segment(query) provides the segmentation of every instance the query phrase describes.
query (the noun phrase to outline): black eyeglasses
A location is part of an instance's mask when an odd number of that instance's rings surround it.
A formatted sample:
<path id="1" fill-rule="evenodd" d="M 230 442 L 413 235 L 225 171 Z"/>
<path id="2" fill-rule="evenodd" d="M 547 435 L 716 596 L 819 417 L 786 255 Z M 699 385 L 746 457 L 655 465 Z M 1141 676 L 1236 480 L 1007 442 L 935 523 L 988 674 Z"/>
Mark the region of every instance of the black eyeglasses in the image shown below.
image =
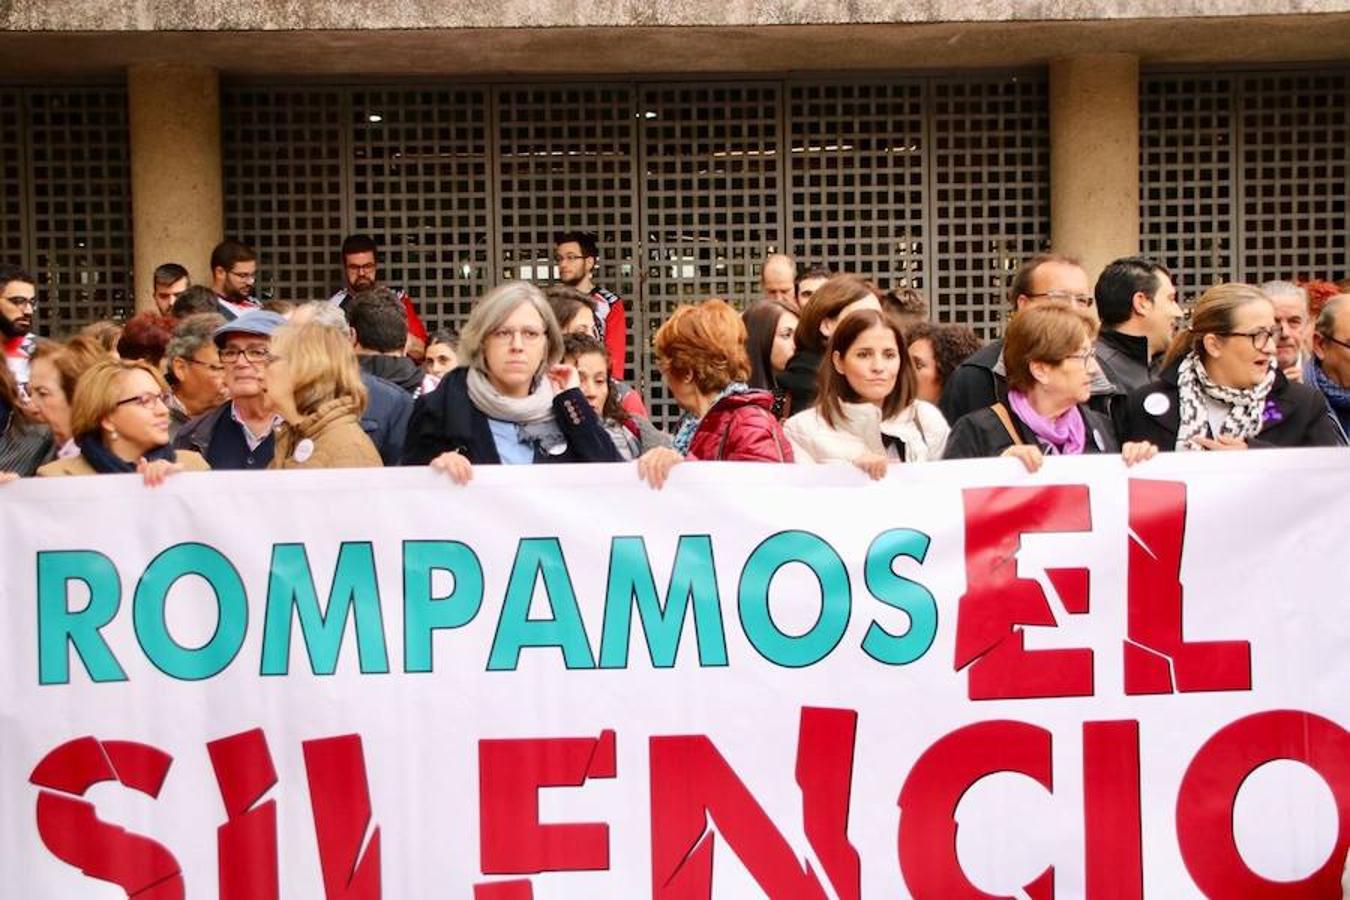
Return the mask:
<path id="1" fill-rule="evenodd" d="M 265 347 L 250 347 L 245 349 L 235 348 L 224 348 L 219 350 L 219 358 L 222 363 L 228 366 L 234 364 L 242 355 L 248 362 L 258 365 L 268 362 L 271 358 L 270 350 Z"/>
<path id="2" fill-rule="evenodd" d="M 1260 351 L 1264 348 L 1277 343 L 1281 332 L 1280 327 L 1267 327 L 1248 332 L 1217 332 L 1219 336 L 1234 337 L 1239 336 L 1248 338 L 1251 342 L 1254 350 Z"/>
<path id="3" fill-rule="evenodd" d="M 1350 341 L 1338 339 L 1329 335 L 1322 335 L 1323 339 L 1341 347 L 1346 349 L 1350 349 Z"/>

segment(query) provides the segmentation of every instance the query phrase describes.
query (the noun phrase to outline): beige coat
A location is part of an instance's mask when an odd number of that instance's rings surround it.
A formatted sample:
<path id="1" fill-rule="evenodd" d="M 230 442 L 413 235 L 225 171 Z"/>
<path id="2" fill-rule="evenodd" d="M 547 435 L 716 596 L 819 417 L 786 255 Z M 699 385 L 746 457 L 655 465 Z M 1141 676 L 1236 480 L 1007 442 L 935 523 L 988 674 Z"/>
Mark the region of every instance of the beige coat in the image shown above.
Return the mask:
<path id="1" fill-rule="evenodd" d="M 277 469 L 382 467 L 383 461 L 374 445 L 361 426 L 354 400 L 338 398 L 322 403 L 314 413 L 295 424 L 282 426 L 276 433 L 275 453 L 270 468 Z"/>
<path id="2" fill-rule="evenodd" d="M 784 431 L 791 443 L 796 461 L 821 463 L 835 461 L 851 462 L 866 453 L 886 455 L 882 434 L 897 438 L 905 447 L 905 460 L 912 461 L 941 460 L 950 428 L 940 412 L 933 404 L 918 400 L 890 419 L 882 421 L 880 407 L 870 403 L 840 403 L 845 418 L 832 427 L 826 423 L 815 407 L 794 415 L 784 423 Z"/>
<path id="3" fill-rule="evenodd" d="M 64 476 L 78 476 L 99 474 L 80 454 L 66 458 L 55 460 L 44 465 L 37 470 L 36 475 L 41 477 Z M 204 458 L 196 452 L 185 450 L 177 450 L 176 455 L 177 463 L 186 471 L 209 471 L 210 467 Z"/>

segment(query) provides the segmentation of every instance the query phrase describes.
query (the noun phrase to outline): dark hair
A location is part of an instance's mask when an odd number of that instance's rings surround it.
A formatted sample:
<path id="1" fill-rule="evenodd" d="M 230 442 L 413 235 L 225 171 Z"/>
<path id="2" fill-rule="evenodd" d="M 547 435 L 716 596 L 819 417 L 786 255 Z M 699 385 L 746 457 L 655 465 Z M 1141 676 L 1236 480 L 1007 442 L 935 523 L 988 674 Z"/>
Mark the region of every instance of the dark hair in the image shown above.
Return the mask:
<path id="1" fill-rule="evenodd" d="M 912 287 L 893 287 L 880 298 L 884 310 L 903 320 L 907 319 L 924 321 L 929 318 L 929 301 L 922 291 Z"/>
<path id="2" fill-rule="evenodd" d="M 584 334 L 568 334 L 563 336 L 563 358 L 577 360 L 583 355 L 598 354 L 603 358 L 608 388 L 606 399 L 602 409 L 602 418 L 618 422 L 625 422 L 632 416 L 622 407 L 618 398 L 617 382 L 608 374 L 611 368 L 610 353 L 605 345 L 593 336 Z"/>
<path id="3" fill-rule="evenodd" d="M 238 241 L 228 239 L 218 244 L 213 248 L 210 258 L 210 266 L 213 272 L 219 267 L 229 272 L 237 263 L 255 261 L 257 257 L 254 251 L 246 245 Z"/>
<path id="4" fill-rule="evenodd" d="M 832 277 L 816 291 L 807 307 L 802 311 L 794 338 L 797 349 L 820 353 L 825 351 L 825 341 L 819 330 L 820 325 L 825 319 L 834 318 L 849 304 L 872 295 L 867 283 L 857 276 L 849 274 L 840 274 Z"/>
<path id="5" fill-rule="evenodd" d="M 163 286 L 170 285 L 189 276 L 188 270 L 180 264 L 170 262 L 158 266 L 153 273 L 153 283 L 157 286 Z"/>
<path id="6" fill-rule="evenodd" d="M 774 390 L 777 386 L 771 363 L 772 348 L 780 319 L 785 312 L 797 317 L 797 313 L 788 305 L 778 300 L 766 299 L 755 303 L 742 313 L 747 332 L 746 348 L 750 359 L 750 373 L 748 384 L 752 387 L 765 390 Z"/>
<path id="7" fill-rule="evenodd" d="M 1117 259 L 1106 266 L 1095 284 L 1094 295 L 1099 317 L 1104 327 L 1113 328 L 1126 322 L 1133 316 L 1133 298 L 1136 293 L 1144 293 L 1152 299 L 1161 286 L 1161 275 L 1171 278 L 1171 273 L 1166 267 L 1144 258 L 1136 256 Z"/>
<path id="8" fill-rule="evenodd" d="M 834 427 L 844 418 L 841 402 L 861 403 L 861 398 L 833 363 L 834 355 L 844 356 L 863 333 L 875 327 L 888 328 L 895 337 L 899 358 L 899 370 L 895 385 L 882 403 L 882 419 L 889 419 L 898 414 L 914 402 L 917 395 L 917 379 L 912 362 L 909 358 L 903 327 L 894 317 L 883 312 L 866 309 L 854 312 L 841 321 L 832 335 L 826 349 L 827 358 L 820 366 L 816 408 L 827 425 Z"/>
<path id="9" fill-rule="evenodd" d="M 1009 305 L 1015 310 L 1017 297 L 1031 294 L 1031 283 L 1036 271 L 1043 265 L 1054 263 L 1082 267 L 1079 259 L 1067 255 L 1049 252 L 1034 255 L 1023 263 L 1015 272 L 1010 283 L 1007 298 Z"/>
<path id="10" fill-rule="evenodd" d="M 219 303 L 213 290 L 209 287 L 201 285 L 192 285 L 183 292 L 176 298 L 171 310 L 174 316 L 181 319 L 195 314 L 206 313 L 215 313 L 219 311 Z"/>
<path id="11" fill-rule="evenodd" d="M 593 317 L 596 313 L 594 301 L 586 294 L 572 287 L 566 285 L 556 284 L 544 289 L 545 298 L 557 319 L 560 328 L 566 328 L 569 323 L 583 307 L 591 310 Z"/>
<path id="12" fill-rule="evenodd" d="M 798 286 L 804 280 L 822 278 L 827 280 L 835 274 L 831 269 L 822 264 L 813 264 L 802 273 L 797 276 L 794 283 Z"/>
<path id="13" fill-rule="evenodd" d="M 175 319 L 155 312 L 144 312 L 136 315 L 126 322 L 116 345 L 117 354 L 125 360 L 145 360 L 158 367 L 162 361 L 167 347 L 177 323 Z"/>
<path id="14" fill-rule="evenodd" d="M 983 341 L 970 326 L 955 324 L 940 324 L 922 320 L 911 325 L 906 330 L 907 343 L 911 345 L 920 340 L 928 340 L 932 346 L 939 387 L 943 385 L 960 364 L 983 346 Z"/>
<path id="15" fill-rule="evenodd" d="M 457 351 L 459 342 L 459 338 L 458 333 L 453 330 L 441 330 L 433 333 L 429 336 L 426 342 L 426 348 L 430 348 L 433 344 L 444 344 Z"/>
<path id="16" fill-rule="evenodd" d="M 566 243 L 578 243 L 583 256 L 594 258 L 598 258 L 598 249 L 597 236 L 592 232 L 574 230 L 559 232 L 554 235 L 554 247 Z"/>
<path id="17" fill-rule="evenodd" d="M 369 234 L 354 234 L 345 238 L 342 243 L 340 254 L 344 261 L 347 256 L 363 253 L 378 253 L 377 244 Z"/>
<path id="18" fill-rule="evenodd" d="M 11 282 L 19 282 L 29 284 L 36 286 L 37 283 L 33 276 L 23 269 L 15 265 L 9 264 L 0 264 L 0 292 Z"/>
<path id="19" fill-rule="evenodd" d="M 377 286 L 356 293 L 346 307 L 348 321 L 361 348 L 377 352 L 401 351 L 406 347 L 408 332 L 407 313 L 397 294 L 388 288 Z"/>

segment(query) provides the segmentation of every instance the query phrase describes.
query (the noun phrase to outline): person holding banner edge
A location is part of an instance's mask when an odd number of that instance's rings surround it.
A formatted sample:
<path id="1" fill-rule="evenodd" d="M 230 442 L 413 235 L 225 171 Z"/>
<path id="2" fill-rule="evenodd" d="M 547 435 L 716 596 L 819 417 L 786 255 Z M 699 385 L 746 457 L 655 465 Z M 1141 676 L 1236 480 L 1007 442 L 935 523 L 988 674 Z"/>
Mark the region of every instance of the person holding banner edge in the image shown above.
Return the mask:
<path id="1" fill-rule="evenodd" d="M 962 416 L 953 426 L 942 458 L 955 459 L 1009 456 L 1019 459 L 1030 473 L 1039 470 L 1047 454 L 1120 453 L 1128 466 L 1154 457 L 1159 448 L 1146 440 L 1119 445 L 1110 418 L 1086 406 L 1092 395 L 1092 387 L 1099 372 L 1095 358 L 1096 319 L 1083 309 L 1060 300 L 1049 300 L 1023 309 L 1010 322 L 1002 349 L 1009 390 L 1007 403 L 998 402 Z"/>
<path id="2" fill-rule="evenodd" d="M 462 366 L 447 373 L 435 391 L 418 399 L 408 429 L 403 464 L 428 465 L 447 474 L 456 484 L 467 484 L 475 465 L 621 461 L 619 453 L 581 391 L 576 367 L 560 364 L 564 347 L 560 327 L 541 290 L 526 282 L 514 282 L 492 289 L 475 307 L 460 336 Z"/>
<path id="3" fill-rule="evenodd" d="M 891 462 L 915 462 L 941 459 L 949 429 L 938 408 L 917 398 L 917 380 L 900 323 L 888 314 L 872 310 L 858 310 L 842 320 L 830 338 L 819 378 L 816 405 L 789 418 L 783 426 L 798 462 L 850 461 L 875 481 L 884 477 Z"/>
<path id="4" fill-rule="evenodd" d="M 1275 360 L 1279 332 L 1273 303 L 1259 287 L 1229 282 L 1206 290 L 1191 313 L 1190 324 L 1175 337 L 1158 379 L 1129 394 L 1122 419 L 1122 433 L 1134 439 L 1151 441 L 1165 450 L 1238 450 L 1263 447 L 1343 446 L 1347 441 L 1322 394 L 1310 386 L 1290 381 Z"/>
<path id="5" fill-rule="evenodd" d="M 671 395 L 686 413 L 673 440 L 674 448 L 656 447 L 643 454 L 638 461 L 639 477 L 656 490 L 663 486 L 672 467 L 685 460 L 793 462 L 793 451 L 773 410 L 775 397 L 770 391 L 751 389 L 745 382 L 751 372 L 746 346 L 746 328 L 742 319 L 724 299 L 709 299 L 699 304 L 679 306 L 653 337 L 656 361 Z"/>
<path id="6" fill-rule="evenodd" d="M 80 378 L 74 394 L 71 416 L 71 428 L 80 451 L 79 455 L 50 462 L 36 472 L 42 477 L 139 473 L 147 486 L 156 486 L 170 475 L 182 471 L 204 471 L 210 468 L 201 456 L 191 450 L 175 451 L 169 441 L 168 386 L 158 371 L 143 361 L 106 360 L 95 365 Z"/>

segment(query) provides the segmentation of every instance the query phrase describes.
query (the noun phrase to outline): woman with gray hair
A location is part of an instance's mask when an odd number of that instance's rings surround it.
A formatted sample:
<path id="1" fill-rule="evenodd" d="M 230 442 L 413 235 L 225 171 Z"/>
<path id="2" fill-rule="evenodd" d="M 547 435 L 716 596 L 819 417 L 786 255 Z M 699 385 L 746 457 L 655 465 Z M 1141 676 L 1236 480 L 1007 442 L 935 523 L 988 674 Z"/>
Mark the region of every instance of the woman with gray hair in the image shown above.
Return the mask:
<path id="1" fill-rule="evenodd" d="M 164 356 L 165 375 L 172 392 L 169 404 L 170 416 L 170 442 L 175 439 L 180 428 L 193 418 L 217 407 L 229 397 L 224 385 L 225 368 L 219 361 L 218 350 L 213 339 L 214 331 L 226 321 L 215 312 L 190 316 L 179 321 L 168 342 Z"/>
<path id="2" fill-rule="evenodd" d="M 405 465 L 432 465 L 462 485 L 472 477 L 472 465 L 621 461 L 616 448 L 581 391 L 576 368 L 561 363 L 563 345 L 560 327 L 542 292 L 530 283 L 514 282 L 492 289 L 475 307 L 460 336 L 461 366 L 446 374 L 437 389 L 418 399 L 409 425 L 403 461 Z"/>

